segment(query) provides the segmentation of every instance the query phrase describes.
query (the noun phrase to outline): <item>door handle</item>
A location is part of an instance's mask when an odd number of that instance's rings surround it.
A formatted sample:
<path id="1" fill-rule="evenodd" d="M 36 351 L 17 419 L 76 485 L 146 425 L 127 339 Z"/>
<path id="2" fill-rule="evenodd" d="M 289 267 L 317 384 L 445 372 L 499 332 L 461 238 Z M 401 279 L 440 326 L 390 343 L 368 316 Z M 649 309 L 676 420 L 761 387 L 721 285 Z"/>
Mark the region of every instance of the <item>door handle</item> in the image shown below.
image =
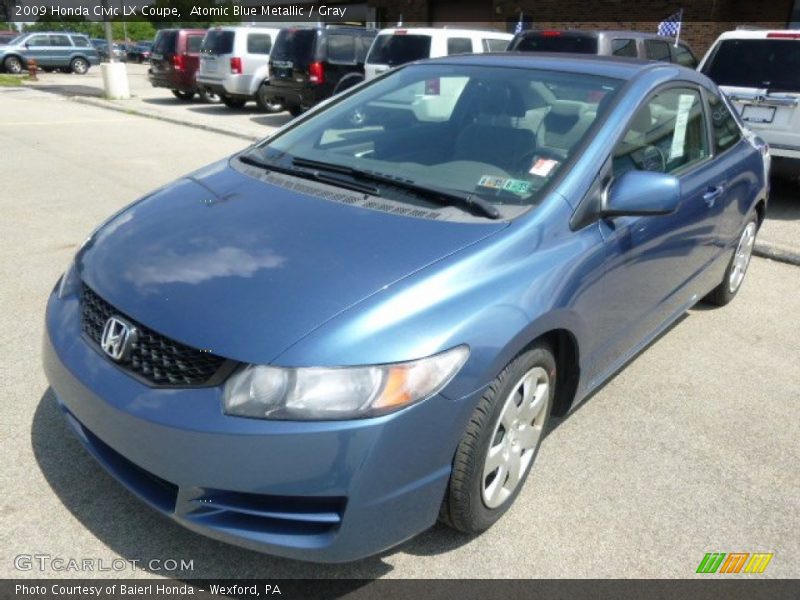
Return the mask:
<path id="1" fill-rule="evenodd" d="M 724 186 L 720 185 L 711 188 L 705 193 L 703 195 L 703 199 L 709 208 L 712 208 L 715 204 L 716 200 L 721 196 L 724 190 Z"/>

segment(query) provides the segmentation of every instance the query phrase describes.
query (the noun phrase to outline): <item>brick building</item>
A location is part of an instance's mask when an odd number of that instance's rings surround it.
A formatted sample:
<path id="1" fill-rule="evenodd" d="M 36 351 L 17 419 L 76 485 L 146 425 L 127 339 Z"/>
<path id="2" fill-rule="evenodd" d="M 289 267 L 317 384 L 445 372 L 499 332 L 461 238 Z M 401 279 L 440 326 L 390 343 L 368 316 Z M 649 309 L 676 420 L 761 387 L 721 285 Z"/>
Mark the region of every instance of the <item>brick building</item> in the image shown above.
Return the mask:
<path id="1" fill-rule="evenodd" d="M 700 58 L 712 41 L 722 32 L 743 25 L 782 29 L 792 25 L 800 28 L 800 0 L 369 0 L 366 4 L 375 9 L 375 19 L 380 24 L 395 24 L 401 17 L 405 25 L 470 25 L 512 31 L 521 13 L 526 27 L 544 28 L 631 29 L 655 32 L 659 21 L 683 9 L 683 25 L 681 37 L 690 43 Z"/>

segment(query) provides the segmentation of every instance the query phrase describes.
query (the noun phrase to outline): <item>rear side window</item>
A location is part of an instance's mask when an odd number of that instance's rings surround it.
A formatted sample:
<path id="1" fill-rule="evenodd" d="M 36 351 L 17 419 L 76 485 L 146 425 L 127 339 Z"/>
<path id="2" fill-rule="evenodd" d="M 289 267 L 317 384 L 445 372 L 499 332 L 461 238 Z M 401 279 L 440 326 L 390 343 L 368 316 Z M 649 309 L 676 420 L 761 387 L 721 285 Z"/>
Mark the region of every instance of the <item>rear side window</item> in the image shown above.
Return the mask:
<path id="1" fill-rule="evenodd" d="M 646 58 L 652 60 L 670 62 L 670 46 L 665 42 L 654 40 L 645 40 L 645 50 Z"/>
<path id="2" fill-rule="evenodd" d="M 206 34 L 201 47 L 201 51 L 205 53 L 216 54 L 232 54 L 233 50 L 235 34 L 233 31 L 221 30 L 209 30 Z M 156 51 L 154 47 L 153 51 Z"/>
<path id="3" fill-rule="evenodd" d="M 772 91 L 800 92 L 800 40 L 760 39 L 732 39 L 722 41 L 703 68 L 703 73 L 720 85 L 759 88 L 767 88 Z"/>
<path id="4" fill-rule="evenodd" d="M 384 34 L 377 37 L 367 58 L 368 64 L 382 64 L 394 66 L 430 57 L 431 35 Z"/>
<path id="5" fill-rule="evenodd" d="M 708 95 L 714 143 L 716 153 L 722 152 L 735 145 L 741 139 L 741 131 L 734 117 L 725 103 L 719 96 L 709 92 Z"/>
<path id="6" fill-rule="evenodd" d="M 596 37 L 587 35 L 564 34 L 558 31 L 550 32 L 546 31 L 526 35 L 519 38 L 512 50 L 526 52 L 546 52 L 596 54 L 598 50 L 598 42 Z"/>
<path id="7" fill-rule="evenodd" d="M 697 65 L 697 61 L 687 46 L 680 44 L 676 47 L 672 46 L 673 58 L 673 62 L 692 69 L 696 69 Z"/>
<path id="8" fill-rule="evenodd" d="M 191 35 L 187 37 L 186 44 L 186 51 L 190 53 L 198 53 L 201 48 L 203 40 L 203 36 L 197 35 Z"/>
<path id="9" fill-rule="evenodd" d="M 506 50 L 509 44 L 509 41 L 505 39 L 488 38 L 484 38 L 482 41 L 482 45 L 484 52 L 502 52 Z"/>
<path id="10" fill-rule="evenodd" d="M 269 55 L 272 47 L 272 39 L 269 34 L 253 33 L 249 33 L 247 39 L 247 52 L 253 54 L 262 54 Z"/>
<path id="11" fill-rule="evenodd" d="M 468 38 L 447 38 L 447 55 L 472 53 L 472 41 Z"/>
<path id="12" fill-rule="evenodd" d="M 327 37 L 327 50 L 329 62 L 336 63 L 346 63 L 350 64 L 355 63 L 355 41 L 353 36 L 349 35 L 336 34 L 332 34 Z"/>
<path id="13" fill-rule="evenodd" d="M 628 39 L 620 38 L 618 39 L 613 39 L 611 43 L 612 49 L 612 55 L 624 57 L 638 57 L 636 42 L 634 39 Z"/>
<path id="14" fill-rule="evenodd" d="M 65 35 L 50 35 L 50 46 L 72 46 L 69 36 Z"/>
<path id="15" fill-rule="evenodd" d="M 178 35 L 177 30 L 164 30 L 159 32 L 156 36 L 153 49 L 153 53 L 166 54 L 175 54 Z"/>
<path id="16" fill-rule="evenodd" d="M 276 60 L 297 62 L 301 64 L 311 62 L 315 52 L 316 30 L 310 29 L 284 29 L 279 32 L 273 48 L 271 52 L 271 58 Z"/>
<path id="17" fill-rule="evenodd" d="M 73 37 L 72 40 L 74 45 L 78 47 L 89 47 L 90 45 L 89 41 L 86 38 L 82 37 Z"/>

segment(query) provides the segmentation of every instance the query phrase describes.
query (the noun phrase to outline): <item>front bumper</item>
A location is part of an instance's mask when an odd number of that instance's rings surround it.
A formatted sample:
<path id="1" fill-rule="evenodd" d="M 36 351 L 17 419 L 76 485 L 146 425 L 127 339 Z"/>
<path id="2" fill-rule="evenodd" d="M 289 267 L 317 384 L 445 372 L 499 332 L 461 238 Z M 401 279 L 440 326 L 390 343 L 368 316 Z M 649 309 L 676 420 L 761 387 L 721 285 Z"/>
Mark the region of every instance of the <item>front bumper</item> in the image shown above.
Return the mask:
<path id="1" fill-rule="evenodd" d="M 43 354 L 46 374 L 67 419 L 85 446 L 112 475 L 151 506 L 190 529 L 219 540 L 281 556 L 321 562 L 345 562 L 374 554 L 412 537 L 435 523 L 448 480 L 453 454 L 474 405 L 476 394 L 455 402 L 439 395 L 398 413 L 374 419 L 333 422 L 264 421 L 225 416 L 221 410 L 221 388 L 152 389 L 131 378 L 93 348 L 80 334 L 80 300 L 73 296 L 61 300 L 52 295 L 48 303 Z"/>

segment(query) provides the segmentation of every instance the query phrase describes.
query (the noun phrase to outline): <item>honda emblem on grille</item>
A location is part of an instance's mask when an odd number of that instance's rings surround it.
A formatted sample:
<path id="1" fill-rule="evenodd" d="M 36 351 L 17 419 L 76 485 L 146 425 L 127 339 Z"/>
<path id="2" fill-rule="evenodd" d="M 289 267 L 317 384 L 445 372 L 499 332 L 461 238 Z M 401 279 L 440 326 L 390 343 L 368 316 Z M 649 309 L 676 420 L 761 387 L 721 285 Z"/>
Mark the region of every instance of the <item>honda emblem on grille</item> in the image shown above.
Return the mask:
<path id="1" fill-rule="evenodd" d="M 116 316 L 112 316 L 106 322 L 103 331 L 100 343 L 101 348 L 109 357 L 118 362 L 124 360 L 129 354 L 131 348 L 135 342 L 138 334 L 136 328 L 123 318 Z"/>

